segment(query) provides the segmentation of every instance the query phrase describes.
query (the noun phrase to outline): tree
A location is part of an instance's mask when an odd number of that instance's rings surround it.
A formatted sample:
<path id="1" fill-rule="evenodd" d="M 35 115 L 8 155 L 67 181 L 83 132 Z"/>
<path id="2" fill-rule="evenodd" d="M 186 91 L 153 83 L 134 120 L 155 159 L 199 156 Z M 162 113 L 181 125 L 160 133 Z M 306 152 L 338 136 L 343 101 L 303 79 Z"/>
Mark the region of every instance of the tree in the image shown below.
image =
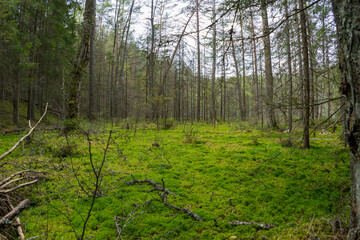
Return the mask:
<path id="1" fill-rule="evenodd" d="M 214 23 L 212 28 L 213 32 L 212 41 L 212 68 L 211 87 L 211 117 L 213 121 L 214 125 L 217 121 L 216 116 L 216 99 L 215 90 L 216 70 L 216 25 L 215 21 L 216 17 L 216 2 L 217 1 L 213 0 L 212 13 L 212 20 Z"/>
<path id="2" fill-rule="evenodd" d="M 333 10 L 337 26 L 340 66 L 339 64 L 342 80 L 340 89 L 342 94 L 346 97 L 347 108 L 346 119 L 346 136 L 348 140 L 351 156 L 351 199 L 350 203 L 351 207 L 350 218 L 350 230 L 347 237 L 350 240 L 360 239 L 360 159 L 359 151 L 360 135 L 360 107 L 359 103 L 360 99 L 360 33 L 359 29 L 360 27 L 360 2 L 357 0 L 349 0 L 345 1 L 337 0 L 332 0 Z"/>
<path id="3" fill-rule="evenodd" d="M 200 121 L 200 111 L 201 107 L 200 105 L 201 101 L 201 97 L 200 95 L 201 91 L 200 86 L 201 88 L 201 68 L 200 63 L 201 65 L 200 52 L 200 31 L 199 24 L 200 26 L 199 19 L 199 0 L 196 0 L 196 16 L 197 22 L 196 20 L 197 38 L 197 112 L 196 117 L 197 121 Z"/>
<path id="4" fill-rule="evenodd" d="M 272 65 L 271 58 L 270 35 L 270 31 L 268 23 L 267 8 L 267 6 L 265 0 L 261 0 L 260 6 L 261 8 L 261 12 L 263 24 L 263 36 L 264 47 L 265 69 L 265 75 L 267 95 L 266 100 L 267 109 L 268 117 L 268 124 L 271 128 L 275 128 L 277 126 L 275 118 L 275 113 L 273 99 L 273 82 Z"/>
<path id="5" fill-rule="evenodd" d="M 79 48 L 78 48 L 76 60 L 73 64 L 73 68 L 71 74 L 71 80 L 69 88 L 69 96 L 67 104 L 67 119 L 75 119 L 78 117 L 79 109 L 78 110 L 79 99 L 80 85 L 83 72 L 87 66 L 89 61 L 90 49 L 90 45 L 91 31 L 92 27 L 95 23 L 95 12 L 96 10 L 94 2 L 96 0 L 86 0 L 83 20 L 83 24 L 81 36 L 81 40 Z"/>
<path id="6" fill-rule="evenodd" d="M 95 119 L 94 111 L 95 107 L 94 94 L 94 87 L 95 77 L 94 73 L 95 49 L 95 34 L 96 36 L 95 27 L 96 25 L 94 21 L 91 27 L 90 47 L 90 57 L 89 76 L 89 117 L 90 121 Z M 94 7 L 94 14 L 93 18 L 95 21 L 96 17 L 96 0 L 93 1 Z"/>
<path id="7" fill-rule="evenodd" d="M 293 109 L 292 101 L 293 97 L 292 78 L 293 80 L 292 71 L 291 52 L 290 32 L 290 25 L 288 21 L 286 23 L 285 29 L 286 33 L 286 50 L 287 54 L 288 72 L 288 76 L 289 93 L 288 117 L 288 127 L 290 132 L 292 129 L 293 111 L 292 107 Z M 289 1 L 285 0 L 285 12 L 286 16 L 289 14 L 288 9 L 288 2 Z"/>
<path id="8" fill-rule="evenodd" d="M 309 130 L 310 118 L 310 74 L 308 50 L 308 43 L 306 25 L 306 16 L 305 14 L 303 0 L 299 0 L 299 9 L 301 10 L 300 17 L 301 32 L 302 40 L 302 48 L 304 68 L 304 81 L 305 85 L 304 110 L 303 143 L 303 147 L 306 148 L 310 148 Z"/>

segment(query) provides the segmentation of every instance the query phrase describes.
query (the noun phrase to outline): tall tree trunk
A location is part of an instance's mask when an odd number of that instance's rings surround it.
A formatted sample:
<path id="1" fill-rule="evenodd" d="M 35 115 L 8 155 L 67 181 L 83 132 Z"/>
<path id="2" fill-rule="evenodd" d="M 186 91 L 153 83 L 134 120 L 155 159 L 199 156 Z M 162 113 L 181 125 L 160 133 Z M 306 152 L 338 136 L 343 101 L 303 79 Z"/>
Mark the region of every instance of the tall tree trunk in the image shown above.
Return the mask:
<path id="1" fill-rule="evenodd" d="M 247 116 L 246 117 L 247 112 L 246 101 L 246 86 L 245 88 L 246 75 L 245 70 L 246 72 L 245 52 L 245 48 L 243 32 L 243 25 L 242 16 L 240 13 L 240 19 L 241 37 L 242 58 L 242 62 L 243 68 L 242 66 L 243 78 L 243 98 L 243 102 L 242 100 L 243 105 L 242 120 L 246 120 Z"/>
<path id="2" fill-rule="evenodd" d="M 114 25 L 114 36 L 112 50 L 112 57 L 110 75 L 110 92 L 109 96 L 110 104 L 109 102 L 110 108 L 110 117 L 115 117 L 116 102 L 115 93 L 116 93 L 115 86 L 114 74 L 115 68 L 117 64 L 115 64 L 116 54 L 117 50 L 116 49 L 117 45 L 118 27 L 118 21 L 120 10 L 120 5 L 119 0 L 116 0 L 115 12 Z"/>
<path id="3" fill-rule="evenodd" d="M 91 27 L 90 47 L 90 56 L 89 75 L 89 119 L 94 121 L 95 117 L 94 111 L 95 107 L 94 85 L 95 79 L 94 69 L 95 55 L 95 34 L 96 36 L 95 27 L 96 23 L 93 23 Z M 93 1 L 94 6 L 93 6 L 95 10 L 96 8 L 96 0 Z M 94 14 L 93 19 L 96 19 L 96 11 L 94 11 Z"/>
<path id="4" fill-rule="evenodd" d="M 197 27 L 197 116 L 196 114 L 197 121 L 200 121 L 200 115 L 201 105 L 200 107 L 201 99 L 201 88 L 200 90 L 201 84 L 201 77 L 200 54 L 201 56 L 200 47 L 200 40 L 199 15 L 199 0 L 196 0 L 197 7 L 196 12 L 197 23 L 196 29 Z"/>
<path id="5" fill-rule="evenodd" d="M 310 114 L 310 78 L 309 59 L 308 52 L 309 54 L 308 45 L 307 33 L 306 24 L 306 16 L 305 14 L 303 0 L 299 0 L 299 9 L 302 10 L 300 14 L 300 19 L 301 31 L 303 52 L 304 72 L 305 95 L 304 100 L 304 115 L 303 138 L 303 147 L 306 148 L 310 148 L 309 130 Z"/>
<path id="6" fill-rule="evenodd" d="M 299 61 L 299 76 L 298 83 L 300 90 L 300 101 L 298 102 L 303 103 L 304 101 L 304 88 L 303 69 L 303 64 L 302 53 L 303 51 L 301 45 L 301 38 L 300 34 L 301 30 L 300 29 L 299 18 L 296 14 L 295 19 L 296 28 L 297 36 L 297 46 L 298 50 L 297 54 Z M 299 116 L 303 121 L 304 116 L 304 112 L 302 108 L 299 112 Z M 297 1 L 295 1 L 295 9 L 297 9 Z"/>
<path id="7" fill-rule="evenodd" d="M 150 102 L 151 108 L 150 106 L 150 111 L 151 119 L 155 118 L 154 117 L 155 110 L 154 99 L 153 100 L 154 95 L 153 91 L 154 83 L 154 78 L 155 66 L 154 59 L 155 31 L 155 27 L 154 19 L 155 11 L 154 0 L 151 0 L 151 15 L 150 19 L 151 27 L 151 43 L 149 55 L 149 68 L 148 66 L 149 72 L 148 80 L 149 84 L 148 87 Z"/>
<path id="8" fill-rule="evenodd" d="M 253 39 L 252 38 L 253 48 L 253 72 L 253 81 L 254 97 L 255 101 L 254 102 L 254 116 L 255 122 L 257 122 L 257 118 L 259 111 L 259 96 L 258 79 L 258 75 L 257 56 L 257 52 L 255 34 L 255 29 L 253 17 L 252 8 L 250 8 L 251 26 L 252 35 Z"/>
<path id="9" fill-rule="evenodd" d="M 216 23 L 214 23 L 213 28 L 212 48 L 212 75 L 211 94 L 211 116 L 214 124 L 216 124 L 217 121 L 216 116 L 216 99 L 215 90 L 216 70 Z M 216 19 L 216 0 L 213 0 L 213 7 L 212 11 L 213 11 L 212 21 L 214 22 Z"/>
<path id="10" fill-rule="evenodd" d="M 122 81 L 124 69 L 127 50 L 128 39 L 131 22 L 132 15 L 134 6 L 135 0 L 133 0 L 130 8 L 127 20 L 124 27 L 122 36 L 121 41 L 121 49 L 118 51 L 122 50 L 122 55 L 120 64 L 119 81 L 119 94 L 120 92 L 119 104 L 120 116 L 122 115 L 121 114 L 126 112 L 127 106 L 127 100 L 122 97 L 125 94 L 122 94 L 123 90 Z M 121 108 L 123 105 L 124 110 L 123 112 Z M 121 103 L 124 101 L 124 104 Z"/>
<path id="11" fill-rule="evenodd" d="M 243 118 L 242 113 L 243 113 L 242 98 L 241 93 L 242 95 L 241 84 L 241 77 L 240 75 L 238 63 L 235 50 L 234 42 L 231 38 L 232 49 L 232 53 L 234 61 L 236 73 L 236 83 L 238 96 L 238 100 L 239 112 L 241 116 L 241 118 Z"/>
<path id="12" fill-rule="evenodd" d="M 271 57 L 270 34 L 270 30 L 268 24 L 267 8 L 265 0 L 261 0 L 261 12 L 263 24 L 263 32 L 264 36 L 263 38 L 264 46 L 265 68 L 265 75 L 267 95 L 265 102 L 267 106 L 268 121 L 268 125 L 272 128 L 276 128 L 277 124 L 276 124 L 274 104 L 273 101 L 273 81 L 272 66 Z"/>
<path id="13" fill-rule="evenodd" d="M 78 107 L 79 99 L 80 86 L 82 74 L 87 66 L 89 61 L 90 43 L 90 38 L 92 25 L 95 24 L 95 20 L 94 15 L 96 10 L 94 6 L 94 0 L 86 0 L 84 14 L 81 37 L 81 42 L 77 52 L 77 56 L 76 60 L 73 64 L 73 68 L 71 74 L 71 79 L 69 89 L 69 97 L 67 105 L 67 119 L 77 119 L 79 111 Z"/>
<path id="14" fill-rule="evenodd" d="M 292 69 L 291 54 L 291 50 L 290 31 L 290 25 L 288 20 L 286 23 L 285 32 L 286 30 L 286 50 L 287 54 L 288 74 L 288 83 L 289 87 L 288 98 L 288 127 L 290 132 L 292 129 L 293 114 L 292 110 L 293 106 L 292 101 L 293 94 L 292 81 Z M 285 3 L 285 13 L 287 17 L 289 15 L 288 6 L 288 1 L 286 0 Z"/>
<path id="15" fill-rule="evenodd" d="M 350 240 L 360 239 L 360 157 L 359 153 L 360 133 L 360 107 L 359 103 L 360 99 L 360 41 L 360 2 L 357 0 L 332 0 L 333 11 L 335 16 L 335 20 L 337 25 L 340 63 L 340 69 L 342 76 L 341 90 L 342 94 L 346 96 L 347 108 L 346 135 L 348 139 L 351 156 L 351 197 L 350 230 L 347 237 Z"/>

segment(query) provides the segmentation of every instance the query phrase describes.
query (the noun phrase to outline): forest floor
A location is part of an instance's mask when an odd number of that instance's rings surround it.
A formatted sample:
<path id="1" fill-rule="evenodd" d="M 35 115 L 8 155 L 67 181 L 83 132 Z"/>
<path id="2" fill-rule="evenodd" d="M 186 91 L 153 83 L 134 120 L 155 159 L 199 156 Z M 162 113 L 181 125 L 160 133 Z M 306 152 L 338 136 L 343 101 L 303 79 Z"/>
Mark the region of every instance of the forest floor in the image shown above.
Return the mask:
<path id="1" fill-rule="evenodd" d="M 301 132 L 289 133 L 258 129 L 242 123 L 222 124 L 214 126 L 207 124 L 176 124 L 169 129 L 158 129 L 155 124 L 129 122 L 113 125 L 84 123 L 79 131 L 66 135 L 58 131 L 35 131 L 31 138 L 5 160 L 13 164 L 3 168 L 1 172 L 10 171 L 20 165 L 36 170 L 47 171 L 46 180 L 21 192 L 33 202 L 29 209 L 21 213 L 20 217 L 27 237 L 37 236 L 41 239 L 74 239 L 80 235 L 89 209 L 96 179 L 92 170 L 89 151 L 89 142 L 91 142 L 91 157 L 97 170 L 101 164 L 112 127 L 112 133 L 105 159 L 101 184 L 86 229 L 85 239 L 169 239 L 319 239 L 342 238 L 346 236 L 350 187 L 348 149 L 344 147 L 339 133 L 325 133 L 312 136 L 311 150 L 301 149 Z M 17 133 L 0 136 L 0 153 L 7 151 L 24 133 Z M 161 199 L 162 190 L 151 191 L 155 186 L 143 183 L 129 184 L 135 180 L 152 180 L 177 195 L 166 195 L 167 206 Z M 228 223 L 235 221 L 272 224 L 268 229 L 258 225 L 233 226 Z M 173 208 L 169 204 L 190 210 L 187 212 Z M 196 214 L 202 221 L 196 220 L 189 212 Z"/>

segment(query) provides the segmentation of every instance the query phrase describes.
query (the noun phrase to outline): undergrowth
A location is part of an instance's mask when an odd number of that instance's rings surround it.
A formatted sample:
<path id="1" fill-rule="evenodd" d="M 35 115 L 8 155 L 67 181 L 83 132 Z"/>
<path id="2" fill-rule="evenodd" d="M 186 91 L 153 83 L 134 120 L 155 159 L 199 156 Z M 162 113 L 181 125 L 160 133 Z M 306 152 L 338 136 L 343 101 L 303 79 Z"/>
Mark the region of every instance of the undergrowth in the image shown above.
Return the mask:
<path id="1" fill-rule="evenodd" d="M 301 136 L 267 130 L 259 130 L 239 124 L 220 124 L 215 126 L 203 124 L 189 125 L 172 125 L 162 129 L 155 124 L 121 124 L 114 127 L 112 140 L 106 157 L 103 180 L 86 231 L 86 238 L 103 239 L 116 239 L 119 235 L 115 225 L 114 217 L 126 218 L 134 211 L 131 219 L 118 223 L 124 228 L 121 234 L 123 239 L 230 239 L 284 239 L 327 239 L 335 237 L 342 238 L 346 235 L 350 186 L 349 171 L 349 155 L 336 134 L 318 134 L 316 140 L 311 140 L 311 150 L 301 149 L 296 143 Z M 35 187 L 30 198 L 33 203 L 31 208 L 20 215 L 27 236 L 38 236 L 42 239 L 73 239 L 80 234 L 84 219 L 91 203 L 90 196 L 94 186 L 87 140 L 81 133 L 66 136 L 54 131 L 43 132 L 37 131 L 28 144 L 17 150 L 8 160 L 18 164 L 32 158 L 31 167 L 50 172 L 48 179 Z M 153 188 L 147 185 L 126 185 L 134 178 L 139 180 L 152 179 L 178 195 L 167 195 L 167 202 L 190 210 L 201 217 L 203 221 L 197 221 L 187 214 L 164 205 L 159 199 L 158 192 L 147 192 Z M 95 125 L 88 125 L 84 131 L 91 133 L 92 157 L 97 165 L 102 160 L 110 126 L 94 131 Z M 254 225 L 246 226 L 232 226 L 227 223 L 235 220 L 260 223 L 271 223 L 277 227 L 265 230 Z M 0 139 L 0 149 L 2 153 L 12 145 L 21 134 L 4 135 Z M 136 208 L 151 199 L 155 199 L 147 206 Z"/>

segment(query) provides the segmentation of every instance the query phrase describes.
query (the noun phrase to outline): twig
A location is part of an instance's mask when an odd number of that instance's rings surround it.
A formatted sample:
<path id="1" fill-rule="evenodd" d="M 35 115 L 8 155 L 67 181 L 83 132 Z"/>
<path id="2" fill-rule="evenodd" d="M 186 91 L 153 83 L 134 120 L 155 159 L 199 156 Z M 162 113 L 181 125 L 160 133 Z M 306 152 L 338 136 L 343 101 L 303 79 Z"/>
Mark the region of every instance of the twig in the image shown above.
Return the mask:
<path id="1" fill-rule="evenodd" d="M 110 144 L 112 133 L 112 129 L 109 134 L 109 136 L 106 147 L 104 151 L 104 153 L 102 161 L 99 169 L 97 170 L 94 165 L 92 159 L 91 154 L 90 155 L 91 167 L 92 165 L 94 175 L 95 175 L 96 180 L 94 193 L 93 193 L 91 205 L 88 211 L 88 213 L 82 229 L 82 234 L 80 238 L 81 240 L 84 239 L 85 232 L 87 223 L 91 215 L 92 210 L 97 196 L 97 191 L 98 193 L 101 184 L 102 178 L 101 176 L 102 170 L 103 167 L 106 159 L 107 153 Z M 89 142 L 89 148 L 90 154 L 91 152 L 91 142 Z"/>
<path id="2" fill-rule="evenodd" d="M 201 217 L 200 217 L 196 214 L 189 210 L 190 209 L 178 207 L 169 203 L 165 202 L 163 203 L 168 206 L 177 210 L 182 211 L 186 213 L 198 221 L 203 221 Z"/>
<path id="3" fill-rule="evenodd" d="M 4 158 L 13 152 L 19 145 L 22 142 L 28 137 L 31 135 L 31 134 L 42 120 L 46 114 L 47 112 L 48 104 L 47 102 L 44 113 L 43 114 L 36 124 L 31 128 L 30 128 L 29 132 L 20 139 L 11 149 L 0 156 L 0 160 Z M 31 126 L 31 123 L 29 123 L 29 126 Z"/>
<path id="4" fill-rule="evenodd" d="M 270 223 L 263 223 L 247 222 L 242 222 L 237 220 L 233 222 L 228 222 L 229 224 L 233 226 L 248 225 L 254 225 L 265 229 L 268 230 L 272 228 L 275 228 L 276 226 Z"/>
<path id="5" fill-rule="evenodd" d="M 28 182 L 18 185 L 15 187 L 10 189 L 0 190 L 0 193 L 5 194 L 9 193 L 18 189 L 22 187 L 23 187 L 34 184 L 35 183 L 39 181 L 39 179 L 35 179 L 35 180 Z"/>
<path id="6" fill-rule="evenodd" d="M 314 127 L 314 128 L 309 135 L 310 136 L 315 132 L 318 127 L 328 121 L 333 116 L 343 107 L 344 103 L 334 112 L 325 120 Z"/>
<path id="7" fill-rule="evenodd" d="M 143 180 L 138 180 L 136 179 L 132 176 L 135 179 L 132 181 L 130 181 L 126 183 L 127 185 L 142 184 L 149 184 L 154 186 L 155 187 L 147 192 L 160 191 L 162 191 L 167 194 L 171 194 L 172 195 L 177 196 L 179 195 L 172 192 L 167 189 L 162 187 L 157 183 L 153 180 L 149 179 Z"/>
<path id="8" fill-rule="evenodd" d="M 140 208 L 145 206 L 148 207 L 153 200 L 154 199 L 147 200 L 144 204 L 140 205 L 133 203 L 135 207 L 135 209 L 133 209 L 129 215 L 124 218 L 121 218 L 117 216 L 114 217 L 114 219 L 117 231 L 118 231 L 118 235 L 117 240 L 118 238 L 122 239 L 122 237 L 121 235 L 125 227 L 130 223 L 137 217 L 143 213 L 143 211 L 142 211 L 137 215 L 135 215 L 135 212 Z M 119 225 L 118 220 L 123 221 L 125 221 L 124 225 L 121 228 Z"/>

